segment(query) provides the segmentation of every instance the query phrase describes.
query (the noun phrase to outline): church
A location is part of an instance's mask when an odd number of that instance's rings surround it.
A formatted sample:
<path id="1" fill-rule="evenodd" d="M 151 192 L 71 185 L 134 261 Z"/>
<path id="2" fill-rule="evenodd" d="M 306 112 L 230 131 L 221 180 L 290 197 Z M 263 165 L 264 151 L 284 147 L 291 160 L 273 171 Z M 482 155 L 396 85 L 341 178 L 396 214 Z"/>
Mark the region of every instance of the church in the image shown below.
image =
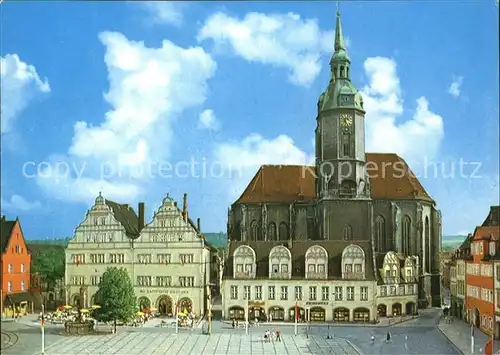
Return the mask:
<path id="1" fill-rule="evenodd" d="M 440 277 L 441 215 L 434 202 L 401 156 L 395 154 L 365 153 L 365 112 L 362 95 L 351 82 L 350 61 L 345 45 L 340 15 L 337 11 L 334 51 L 330 61 L 331 74 L 329 84 L 318 100 L 315 136 L 316 166 L 276 165 L 262 165 L 238 200 L 233 203 L 228 213 L 228 258 L 225 266 L 222 289 L 223 315 L 226 319 L 251 320 L 363 322 L 376 322 L 382 317 L 416 314 L 418 308 L 440 305 Z"/>

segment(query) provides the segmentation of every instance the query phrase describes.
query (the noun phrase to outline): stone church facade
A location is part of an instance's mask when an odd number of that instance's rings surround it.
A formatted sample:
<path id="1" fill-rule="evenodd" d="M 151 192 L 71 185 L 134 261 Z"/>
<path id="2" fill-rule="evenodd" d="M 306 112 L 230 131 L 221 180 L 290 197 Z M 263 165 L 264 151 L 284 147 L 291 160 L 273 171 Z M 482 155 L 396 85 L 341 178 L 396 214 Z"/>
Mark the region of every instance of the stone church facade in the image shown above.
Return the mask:
<path id="1" fill-rule="evenodd" d="M 229 258 L 225 266 L 223 285 L 223 305 L 225 317 L 243 319 L 247 306 L 250 319 L 263 317 L 293 321 L 295 309 L 299 310 L 301 319 L 324 321 L 373 321 L 381 316 L 413 313 L 417 308 L 440 304 L 440 286 L 439 255 L 441 243 L 441 216 L 435 202 L 428 194 L 403 159 L 395 154 L 365 153 L 365 114 L 362 97 L 350 80 L 350 60 L 345 47 L 340 18 L 338 12 L 335 39 L 335 50 L 330 62 L 331 74 L 329 85 L 318 101 L 316 136 L 316 166 L 265 165 L 260 168 L 241 196 L 231 207 L 228 213 Z"/>

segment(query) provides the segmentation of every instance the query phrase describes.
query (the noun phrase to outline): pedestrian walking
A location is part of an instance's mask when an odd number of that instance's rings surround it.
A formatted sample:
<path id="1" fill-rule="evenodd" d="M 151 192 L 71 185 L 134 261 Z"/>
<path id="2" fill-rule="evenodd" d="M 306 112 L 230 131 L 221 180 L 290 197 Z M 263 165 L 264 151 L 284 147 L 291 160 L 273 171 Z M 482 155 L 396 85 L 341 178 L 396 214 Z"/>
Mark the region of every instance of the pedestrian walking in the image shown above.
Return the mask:
<path id="1" fill-rule="evenodd" d="M 391 342 L 391 336 L 390 332 L 387 332 L 386 338 L 386 342 L 388 343 Z"/>
<path id="2" fill-rule="evenodd" d="M 270 332 L 271 331 L 267 330 L 266 329 L 264 337 L 265 341 L 266 342 L 270 342 Z"/>
<path id="3" fill-rule="evenodd" d="M 279 342 L 281 342 L 281 333 L 279 329 L 276 331 L 276 340 Z"/>

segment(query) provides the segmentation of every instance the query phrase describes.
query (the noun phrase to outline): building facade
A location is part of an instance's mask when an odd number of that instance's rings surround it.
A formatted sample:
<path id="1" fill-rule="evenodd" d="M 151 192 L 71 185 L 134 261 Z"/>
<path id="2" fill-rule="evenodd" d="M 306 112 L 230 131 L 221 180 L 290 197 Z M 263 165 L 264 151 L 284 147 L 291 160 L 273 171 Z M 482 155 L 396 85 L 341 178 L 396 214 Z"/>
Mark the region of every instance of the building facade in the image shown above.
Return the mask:
<path id="1" fill-rule="evenodd" d="M 473 257 L 466 260 L 466 300 L 467 318 L 473 325 L 489 335 L 493 333 L 498 334 L 499 330 L 495 315 L 495 281 L 494 268 L 496 260 L 500 258 L 500 229 L 497 218 L 496 221 L 489 220 L 492 215 L 490 210 L 489 216 L 481 226 L 476 227 L 471 240 L 471 256 Z M 493 212 L 495 207 L 491 207 Z"/>
<path id="2" fill-rule="evenodd" d="M 339 14 L 337 18 L 334 53 L 330 62 L 331 76 L 328 87 L 318 100 L 316 139 L 316 166 L 262 166 L 238 200 L 231 206 L 228 217 L 229 257 L 225 266 L 223 286 L 223 305 L 225 318 L 241 318 L 247 301 L 262 314 L 280 319 L 292 320 L 296 301 L 302 317 L 313 320 L 375 320 L 378 316 L 414 313 L 417 303 L 423 306 L 440 304 L 440 273 L 441 217 L 435 203 L 412 173 L 404 160 L 395 154 L 364 153 L 365 129 L 363 99 L 350 80 L 350 60 L 346 51 Z"/>
<path id="3" fill-rule="evenodd" d="M 466 284 L 467 286 L 466 277 L 466 260 L 472 261 L 471 244 L 473 237 L 470 233 L 464 240 L 462 244 L 456 250 L 450 266 L 450 290 L 451 294 L 450 311 L 451 315 L 461 320 L 468 321 L 466 309 Z"/>
<path id="4" fill-rule="evenodd" d="M 96 198 L 95 203 L 88 212 L 85 219 L 76 229 L 74 237 L 70 240 L 66 252 L 66 279 L 68 302 L 83 307 L 88 307 L 92 305 L 103 274 L 108 267 L 121 267 L 126 269 L 133 283 L 138 305 L 141 309 L 156 307 L 162 315 L 174 315 L 176 302 L 182 310 L 187 310 L 199 316 L 205 313 L 211 283 L 217 282 L 214 278 L 216 267 L 211 262 L 216 251 L 206 243 L 200 231 L 199 218 L 196 226 L 188 216 L 187 196 L 185 193 L 183 209 L 179 209 L 176 202 L 167 195 L 150 223 L 144 224 L 144 204 L 140 202 L 138 216 L 130 206 L 106 200 L 100 195 Z"/>
<path id="5" fill-rule="evenodd" d="M 22 315 L 33 311 L 33 306 L 34 298 L 30 291 L 30 270 L 31 256 L 26 245 L 19 219 L 13 220 L 6 220 L 4 215 L 0 221 L 1 235 L 0 245 L 2 253 L 1 260 L 1 298 L 0 296 L 2 317 L 13 317 L 17 314 Z"/>

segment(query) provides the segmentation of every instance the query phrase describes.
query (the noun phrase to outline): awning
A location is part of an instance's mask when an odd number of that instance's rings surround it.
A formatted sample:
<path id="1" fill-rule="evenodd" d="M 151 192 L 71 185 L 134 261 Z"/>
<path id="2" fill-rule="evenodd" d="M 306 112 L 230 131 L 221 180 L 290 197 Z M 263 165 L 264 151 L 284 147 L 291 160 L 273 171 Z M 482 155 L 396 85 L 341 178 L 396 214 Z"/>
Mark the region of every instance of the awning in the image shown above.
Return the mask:
<path id="1" fill-rule="evenodd" d="M 6 306 L 19 304 L 23 302 L 34 302 L 34 296 L 29 292 L 17 292 L 19 293 L 15 293 L 7 294 L 4 302 Z"/>

